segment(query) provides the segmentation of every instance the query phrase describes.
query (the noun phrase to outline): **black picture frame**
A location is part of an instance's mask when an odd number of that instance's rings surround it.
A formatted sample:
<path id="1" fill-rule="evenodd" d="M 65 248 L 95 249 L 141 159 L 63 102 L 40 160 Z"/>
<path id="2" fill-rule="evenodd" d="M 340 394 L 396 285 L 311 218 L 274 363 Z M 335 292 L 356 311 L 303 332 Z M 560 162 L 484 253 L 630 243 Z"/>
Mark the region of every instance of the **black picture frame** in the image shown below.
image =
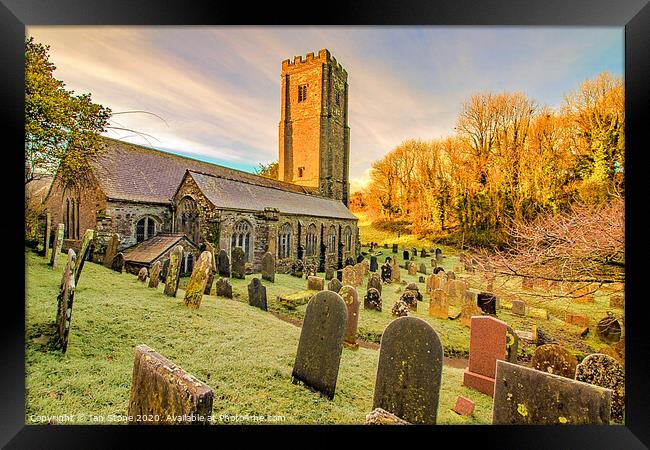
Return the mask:
<path id="1" fill-rule="evenodd" d="M 486 426 L 385 427 L 253 426 L 192 428 L 195 433 L 208 440 L 208 445 L 226 445 L 225 437 L 235 437 L 239 446 L 251 436 L 262 433 L 265 440 L 273 440 L 282 445 L 309 445 L 316 434 L 342 430 L 351 435 L 358 434 L 365 446 L 375 445 L 390 436 L 416 446 L 412 433 L 417 433 L 425 445 L 442 445 L 441 437 L 449 437 L 453 447 L 475 440 L 481 447 L 512 448 L 587 448 L 591 449 L 646 448 L 650 445 L 649 384 L 647 380 L 650 349 L 641 293 L 640 245 L 645 237 L 639 232 L 643 224 L 643 204 L 637 205 L 641 195 L 643 132 L 647 125 L 650 77 L 650 7 L 647 0 L 515 0 L 383 1 L 359 0 L 348 3 L 272 3 L 160 1 L 34 0 L 0 0 L 0 68 L 0 109 L 5 165 L 3 177 L 5 188 L 4 220 L 0 221 L 3 241 L 9 248 L 4 259 L 10 263 L 4 273 L 3 320 L 0 328 L 2 361 L 0 444 L 9 448 L 114 448 L 132 444 L 141 436 L 152 446 L 180 442 L 185 446 L 201 445 L 175 427 L 59 426 L 25 425 L 24 301 L 24 269 L 23 248 L 24 213 L 20 196 L 14 194 L 24 161 L 19 150 L 24 144 L 24 32 L 27 25 L 418 25 L 625 26 L 626 160 L 626 250 L 628 259 L 626 293 L 626 426 L 596 426 L 520 427 Z M 328 441 L 333 445 L 342 445 L 344 441 L 338 437 Z"/>

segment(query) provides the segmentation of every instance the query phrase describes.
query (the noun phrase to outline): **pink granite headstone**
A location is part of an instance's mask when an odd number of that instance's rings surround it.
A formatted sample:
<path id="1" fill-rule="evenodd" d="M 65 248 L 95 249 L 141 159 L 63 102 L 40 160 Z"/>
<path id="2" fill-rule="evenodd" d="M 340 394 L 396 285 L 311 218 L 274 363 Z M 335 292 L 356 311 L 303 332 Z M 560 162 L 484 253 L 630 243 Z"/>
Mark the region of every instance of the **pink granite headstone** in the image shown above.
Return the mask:
<path id="1" fill-rule="evenodd" d="M 487 316 L 473 316 L 471 320 L 469 367 L 465 369 L 463 384 L 487 395 L 493 396 L 497 360 L 506 360 L 506 344 L 507 324 L 493 317 Z"/>

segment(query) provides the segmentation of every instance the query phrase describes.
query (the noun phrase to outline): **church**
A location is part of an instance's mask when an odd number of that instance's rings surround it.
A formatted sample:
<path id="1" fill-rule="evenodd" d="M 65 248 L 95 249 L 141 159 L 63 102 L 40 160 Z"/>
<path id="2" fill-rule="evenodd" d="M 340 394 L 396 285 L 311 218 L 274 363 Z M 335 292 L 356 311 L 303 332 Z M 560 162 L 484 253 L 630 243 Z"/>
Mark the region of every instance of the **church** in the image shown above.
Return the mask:
<path id="1" fill-rule="evenodd" d="M 92 260 L 101 264 L 108 242 L 115 233 L 119 236 L 119 251 L 124 254 L 127 270 L 136 271 L 141 267 L 149 267 L 156 261 L 166 259 L 175 245 L 182 245 L 186 251 L 183 271 L 188 272 L 205 242 L 230 254 L 235 247 L 241 247 L 246 255 L 246 269 L 248 273 L 260 272 L 262 256 L 268 251 L 276 256 L 276 270 L 281 273 L 289 272 L 296 258 L 315 266 L 320 270 L 341 268 L 347 258 L 356 259 L 360 249 L 357 219 L 349 210 L 349 142 L 347 73 L 327 49 L 322 49 L 317 54 L 311 53 L 281 62 L 281 111 L 279 125 L 279 160 L 277 180 L 106 137 L 106 148 L 90 160 L 91 181 L 79 189 L 63 189 L 55 176 L 44 203 L 52 221 L 51 234 L 59 223 L 65 224 L 64 248 L 79 249 L 84 230 L 96 230 Z"/>

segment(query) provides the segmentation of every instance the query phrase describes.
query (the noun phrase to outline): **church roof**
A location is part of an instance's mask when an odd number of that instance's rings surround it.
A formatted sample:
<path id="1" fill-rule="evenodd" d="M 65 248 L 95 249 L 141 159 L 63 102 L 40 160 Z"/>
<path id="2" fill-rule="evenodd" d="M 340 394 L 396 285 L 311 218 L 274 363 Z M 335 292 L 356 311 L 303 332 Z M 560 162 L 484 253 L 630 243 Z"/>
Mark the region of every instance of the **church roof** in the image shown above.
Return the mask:
<path id="1" fill-rule="evenodd" d="M 241 182 L 252 183 L 279 191 L 307 194 L 314 192 L 310 188 L 267 178 L 233 169 L 126 142 L 104 137 L 107 147 L 105 151 L 101 152 L 90 161 L 99 184 L 105 194 L 111 199 L 150 203 L 169 204 L 185 173 L 189 169 Z"/>
<path id="2" fill-rule="evenodd" d="M 127 248 L 122 251 L 125 261 L 129 262 L 133 262 L 146 265 L 150 265 L 166 252 L 171 249 L 182 240 L 192 243 L 183 233 L 160 233 L 152 237 Z"/>
<path id="3" fill-rule="evenodd" d="M 192 177 L 201 191 L 214 206 L 220 209 L 255 211 L 262 211 L 266 208 L 274 208 L 285 214 L 292 214 L 354 220 L 358 220 L 341 201 L 323 197 L 287 191 L 240 180 L 235 180 L 190 170 L 187 175 Z"/>

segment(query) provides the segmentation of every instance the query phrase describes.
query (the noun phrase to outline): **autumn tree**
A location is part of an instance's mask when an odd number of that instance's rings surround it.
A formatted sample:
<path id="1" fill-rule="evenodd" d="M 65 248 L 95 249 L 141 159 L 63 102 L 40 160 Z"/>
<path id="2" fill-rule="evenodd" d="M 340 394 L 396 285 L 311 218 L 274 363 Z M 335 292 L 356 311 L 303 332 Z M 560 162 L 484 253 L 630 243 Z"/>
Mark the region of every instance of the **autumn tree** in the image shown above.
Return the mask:
<path id="1" fill-rule="evenodd" d="M 258 163 L 258 167 L 255 170 L 256 174 L 264 177 L 274 179 L 278 179 L 278 165 L 279 167 L 278 161 L 276 161 L 266 164 L 262 163 Z"/>

